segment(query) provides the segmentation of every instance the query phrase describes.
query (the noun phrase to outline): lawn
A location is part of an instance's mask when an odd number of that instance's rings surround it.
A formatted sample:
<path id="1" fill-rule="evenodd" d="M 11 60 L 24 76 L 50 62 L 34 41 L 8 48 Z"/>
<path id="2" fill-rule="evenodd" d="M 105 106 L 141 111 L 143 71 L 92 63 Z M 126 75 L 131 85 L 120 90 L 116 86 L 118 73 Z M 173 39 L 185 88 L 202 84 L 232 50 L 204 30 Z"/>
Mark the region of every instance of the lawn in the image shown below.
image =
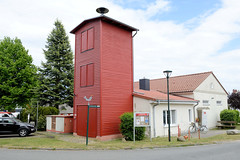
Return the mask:
<path id="1" fill-rule="evenodd" d="M 193 137 L 190 141 L 182 142 L 178 142 L 176 137 L 172 137 L 172 141 L 168 143 L 168 138 L 166 137 L 152 138 L 152 142 L 147 138 L 142 141 L 136 141 L 135 143 L 130 141 L 125 141 L 125 142 L 120 139 L 109 141 L 104 142 L 93 139 L 89 139 L 89 144 L 87 147 L 85 144 L 85 138 L 72 136 L 73 135 L 65 135 L 50 133 L 43 132 L 35 133 L 35 136 L 20 138 L 0 138 L 0 148 L 29 149 L 53 149 L 51 150 L 60 149 L 79 149 L 83 150 L 92 149 L 99 149 L 103 150 L 108 149 L 112 150 L 121 149 L 125 149 L 148 148 L 157 148 L 170 147 L 185 146 L 198 145 L 207 144 L 220 143 L 224 141 L 240 140 L 240 135 L 229 135 L 223 134 L 212 137 L 199 139 Z"/>

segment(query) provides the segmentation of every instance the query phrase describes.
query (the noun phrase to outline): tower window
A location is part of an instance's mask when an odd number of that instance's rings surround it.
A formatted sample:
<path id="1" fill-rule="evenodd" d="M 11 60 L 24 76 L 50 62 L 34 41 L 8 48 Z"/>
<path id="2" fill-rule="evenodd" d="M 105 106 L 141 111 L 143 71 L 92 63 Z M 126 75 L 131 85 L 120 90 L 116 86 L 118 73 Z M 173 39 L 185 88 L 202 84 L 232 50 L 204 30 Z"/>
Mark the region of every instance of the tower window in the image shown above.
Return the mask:
<path id="1" fill-rule="evenodd" d="M 80 66 L 80 87 L 84 87 L 93 86 L 94 84 L 94 65 L 92 62 L 91 64 L 87 64 L 87 65 Z"/>
<path id="2" fill-rule="evenodd" d="M 90 50 L 94 48 L 94 28 L 91 28 L 81 33 L 81 52 L 84 52 Z"/>

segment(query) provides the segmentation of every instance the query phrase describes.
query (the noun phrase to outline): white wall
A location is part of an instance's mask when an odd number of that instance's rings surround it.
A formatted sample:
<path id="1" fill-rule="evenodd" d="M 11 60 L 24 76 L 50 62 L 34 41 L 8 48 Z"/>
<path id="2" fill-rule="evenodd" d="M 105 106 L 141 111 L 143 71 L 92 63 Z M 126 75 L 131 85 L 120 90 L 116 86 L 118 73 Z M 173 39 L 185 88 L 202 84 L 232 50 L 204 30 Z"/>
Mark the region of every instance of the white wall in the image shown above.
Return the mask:
<path id="1" fill-rule="evenodd" d="M 168 103 L 160 103 L 159 105 L 155 106 L 154 112 L 153 109 L 153 105 L 151 104 L 152 102 L 151 100 L 147 100 L 142 98 L 135 97 L 133 98 L 134 104 L 134 111 L 137 112 L 150 112 L 151 120 L 151 127 L 152 125 L 151 131 L 152 137 L 164 136 L 168 136 L 168 126 L 164 126 L 163 121 L 163 111 L 168 109 L 167 104 Z M 177 103 L 171 104 L 170 102 L 170 110 L 176 110 L 176 123 L 177 124 L 171 125 L 171 135 L 177 135 L 178 133 L 178 125 L 179 125 L 182 131 L 187 131 L 188 127 L 190 126 L 188 109 L 191 109 L 192 112 L 194 104 L 179 104 L 181 103 L 175 104 Z M 192 121 L 193 119 L 193 113 L 192 115 Z M 155 120 L 155 121 L 152 120 L 156 119 Z M 155 129 L 154 127 L 155 124 Z"/>
<path id="2" fill-rule="evenodd" d="M 220 112 L 223 110 L 228 108 L 227 99 L 227 95 L 226 93 L 218 82 L 212 74 L 193 92 L 194 94 L 194 99 L 199 100 L 200 102 L 196 109 L 200 107 L 207 107 L 211 108 L 208 110 L 202 110 L 205 111 L 207 114 L 207 127 L 210 128 L 216 127 L 217 121 L 220 120 Z M 203 105 L 202 101 L 204 100 L 208 100 L 209 101 L 209 105 L 207 106 Z M 222 105 L 218 105 L 217 106 L 216 101 L 221 101 L 222 103 Z M 197 111 L 196 114 L 197 116 Z"/>
<path id="3" fill-rule="evenodd" d="M 193 111 L 193 104 L 171 104 L 170 102 L 170 110 L 176 110 L 176 124 L 173 124 L 169 127 L 171 127 L 171 135 L 177 135 L 178 133 L 178 124 L 182 131 L 182 132 L 188 129 L 190 125 L 191 122 L 189 122 L 189 116 L 188 109 L 192 109 L 190 110 Z M 161 104 L 156 106 L 155 113 L 155 136 L 168 136 L 168 125 L 164 126 L 163 119 L 163 111 L 166 110 L 167 110 L 167 103 L 163 104 Z M 190 118 L 193 119 L 193 118 L 194 117 Z M 193 114 L 192 115 L 193 117 Z"/>

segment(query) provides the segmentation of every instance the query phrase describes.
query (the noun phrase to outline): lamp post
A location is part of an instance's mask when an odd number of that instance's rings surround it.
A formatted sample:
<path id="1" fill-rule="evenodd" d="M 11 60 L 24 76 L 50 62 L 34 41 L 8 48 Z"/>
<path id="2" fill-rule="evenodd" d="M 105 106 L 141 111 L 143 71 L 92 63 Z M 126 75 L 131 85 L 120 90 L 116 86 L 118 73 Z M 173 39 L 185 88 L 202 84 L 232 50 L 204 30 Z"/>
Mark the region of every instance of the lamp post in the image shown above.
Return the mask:
<path id="1" fill-rule="evenodd" d="M 170 126 L 170 112 L 169 97 L 169 78 L 172 72 L 173 71 L 167 70 L 165 71 L 163 71 L 163 72 L 167 79 L 167 90 L 168 104 L 167 118 L 168 128 L 168 135 L 169 143 L 171 141 Z"/>

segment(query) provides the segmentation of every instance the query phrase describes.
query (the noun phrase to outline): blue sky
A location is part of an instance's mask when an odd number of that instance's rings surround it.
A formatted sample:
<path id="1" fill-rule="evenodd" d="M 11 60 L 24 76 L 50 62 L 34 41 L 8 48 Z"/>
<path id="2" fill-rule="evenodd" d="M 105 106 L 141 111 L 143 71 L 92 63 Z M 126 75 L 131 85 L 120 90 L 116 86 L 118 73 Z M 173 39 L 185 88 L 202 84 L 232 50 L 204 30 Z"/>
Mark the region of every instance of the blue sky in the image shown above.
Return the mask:
<path id="1" fill-rule="evenodd" d="M 41 66 L 41 62 L 45 60 L 42 50 L 45 48 L 46 40 L 53 27 L 54 22 L 57 18 L 62 21 L 70 40 L 73 51 L 75 43 L 74 35 L 69 33 L 71 30 L 84 20 L 100 15 L 95 12 L 96 8 L 103 6 L 109 9 L 108 16 L 137 28 L 140 30 L 134 38 L 134 79 L 137 80 L 144 77 L 152 79 L 164 77 L 162 70 L 173 70 L 173 76 L 212 71 L 229 93 L 234 89 L 240 90 L 240 67 L 239 63 L 240 55 L 240 4 L 239 0 L 141 0 L 93 0 L 89 1 L 83 0 L 43 0 L 39 1 L 21 0 L 0 0 L 0 17 L 1 21 L 0 30 L 0 40 L 7 36 L 12 38 L 17 37 L 21 39 L 24 46 L 29 50 L 29 53 L 33 58 L 34 65 Z"/>
<path id="2" fill-rule="evenodd" d="M 221 5 L 221 1 L 219 0 L 173 0 L 169 1 L 171 8 L 166 12 L 155 15 L 152 19 L 157 20 L 161 20 L 165 21 L 172 20 L 176 22 L 177 23 L 182 23 L 188 20 L 193 18 L 204 14 L 208 12 L 212 12 L 219 8 Z M 127 8 L 137 10 L 139 9 L 146 10 L 148 5 L 155 2 L 155 0 L 140 0 L 142 1 L 136 0 L 128 0 L 130 1 L 124 0 L 115 1 L 115 3 L 125 8 Z"/>

